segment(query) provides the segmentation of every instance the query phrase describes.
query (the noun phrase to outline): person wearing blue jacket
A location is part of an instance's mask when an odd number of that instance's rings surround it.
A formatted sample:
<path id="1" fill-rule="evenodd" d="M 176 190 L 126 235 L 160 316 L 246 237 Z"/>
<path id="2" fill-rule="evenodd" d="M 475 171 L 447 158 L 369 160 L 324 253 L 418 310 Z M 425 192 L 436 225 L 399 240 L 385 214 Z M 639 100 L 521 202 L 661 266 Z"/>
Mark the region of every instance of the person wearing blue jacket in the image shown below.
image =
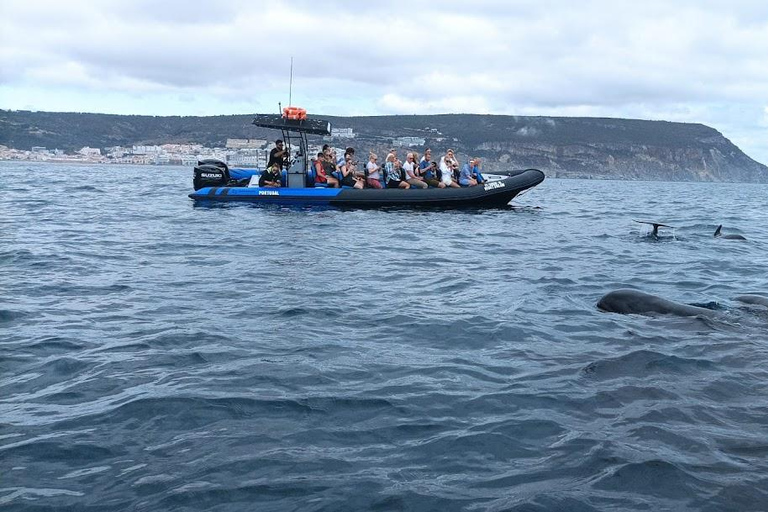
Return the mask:
<path id="1" fill-rule="evenodd" d="M 480 164 L 480 159 L 478 158 L 471 159 L 462 167 L 459 178 L 459 184 L 462 186 L 474 186 L 485 183 L 479 168 Z"/>
<path id="2" fill-rule="evenodd" d="M 475 156 L 474 161 L 474 165 L 472 170 L 474 177 L 479 184 L 484 184 L 485 180 L 481 173 L 481 159 Z"/>
<path id="3" fill-rule="evenodd" d="M 459 184 L 464 187 L 471 186 L 475 186 L 479 183 L 474 177 L 473 168 L 474 170 L 474 159 L 470 159 L 469 161 L 462 166 L 459 177 Z"/>

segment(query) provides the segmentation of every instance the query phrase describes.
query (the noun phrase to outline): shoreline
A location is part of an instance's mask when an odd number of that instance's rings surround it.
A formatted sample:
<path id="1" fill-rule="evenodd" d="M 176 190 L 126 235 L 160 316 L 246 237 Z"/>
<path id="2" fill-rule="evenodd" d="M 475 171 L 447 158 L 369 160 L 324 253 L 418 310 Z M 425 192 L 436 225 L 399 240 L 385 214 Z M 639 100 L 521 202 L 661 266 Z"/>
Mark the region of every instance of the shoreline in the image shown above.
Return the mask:
<path id="1" fill-rule="evenodd" d="M 97 166 L 102 165 L 111 166 L 115 165 L 136 166 L 156 167 L 160 168 L 167 167 L 189 167 L 196 164 L 164 164 L 144 163 L 97 161 L 64 159 L 60 160 L 52 159 L 42 161 L 38 160 L 1 159 L 0 164 L 7 163 L 14 163 L 37 164 L 48 165 L 52 164 L 59 165 L 65 164 L 76 165 L 86 165 Z M 238 166 L 234 168 L 252 169 L 256 169 L 256 167 Z"/>
<path id="2" fill-rule="evenodd" d="M 705 181 L 701 180 L 693 181 L 683 181 L 655 180 L 649 179 L 645 180 L 629 179 L 618 177 L 595 176 L 591 177 L 577 176 L 553 176 L 547 175 L 547 180 L 571 180 L 594 181 L 612 181 L 646 183 L 678 183 L 701 184 L 739 184 L 768 185 L 768 184 L 759 182 L 739 181 Z M 44 161 L 22 160 L 7 160 L 0 159 L 0 165 L 4 165 L 8 163 L 19 163 L 49 165 L 71 165 L 94 166 L 111 166 L 116 165 L 152 167 L 157 168 L 188 168 L 191 166 L 179 164 L 155 164 L 119 163 L 80 161 L 65 160 L 59 161 L 48 160 Z M 257 169 L 254 167 L 242 167 L 238 166 L 232 168 L 249 169 Z"/>

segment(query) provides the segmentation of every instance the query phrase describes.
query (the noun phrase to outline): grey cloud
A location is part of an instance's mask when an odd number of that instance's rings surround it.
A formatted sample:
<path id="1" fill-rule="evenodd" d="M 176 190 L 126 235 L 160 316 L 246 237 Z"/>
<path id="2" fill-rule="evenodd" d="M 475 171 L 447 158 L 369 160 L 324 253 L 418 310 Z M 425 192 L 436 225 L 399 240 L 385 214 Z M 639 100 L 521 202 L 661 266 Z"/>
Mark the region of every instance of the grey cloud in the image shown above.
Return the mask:
<path id="1" fill-rule="evenodd" d="M 147 1 L 136 4 L 119 4 L 109 16 L 96 17 L 73 37 L 69 34 L 50 35 L 51 50 L 61 58 L 80 61 L 95 74 L 122 75 L 174 87 L 220 86 L 234 76 L 247 77 L 266 83 L 284 78 L 289 56 L 295 54 L 299 73 L 308 78 L 335 76 L 350 83 L 378 84 L 413 96 L 441 93 L 418 82 L 435 69 L 453 72 L 456 84 L 445 89 L 447 94 L 462 92 L 462 81 L 473 71 L 492 71 L 508 83 L 507 92 L 551 104 L 558 95 L 568 102 L 612 101 L 624 91 L 630 102 L 644 96 L 653 101 L 663 92 L 686 90 L 695 94 L 697 83 L 725 81 L 713 69 L 745 48 L 728 49 L 707 39 L 699 44 L 720 49 L 680 57 L 715 63 L 711 66 L 696 66 L 696 62 L 662 63 L 642 58 L 643 42 L 631 41 L 622 26 L 603 27 L 595 11 L 599 3 L 592 2 L 583 7 L 559 6 L 559 17 L 546 10 L 538 10 L 529 2 L 513 3 L 511 9 L 501 2 L 479 2 L 473 9 L 455 1 L 412 16 L 412 22 L 404 23 L 404 2 L 389 2 L 370 12 L 351 2 L 333 2 L 321 12 L 310 11 L 310 2 L 301 2 L 283 12 L 309 21 L 294 34 L 276 33 L 274 20 L 265 27 L 256 26 L 259 10 L 238 2 L 224 2 L 217 17 L 217 2 L 200 2 L 194 9 L 182 8 L 180 1 L 150 9 Z M 653 76 L 665 77 L 669 72 L 676 79 L 673 86 L 659 87 Z M 754 65 L 749 70 L 761 84 L 767 79 Z M 537 87 L 528 88 L 514 84 L 522 78 Z M 466 32 L 475 23 L 483 33 Z M 141 11 L 149 14 L 147 19 L 140 18 Z M 685 68 L 694 71 L 685 77 Z M 159 23 L 167 16 L 168 24 Z"/>

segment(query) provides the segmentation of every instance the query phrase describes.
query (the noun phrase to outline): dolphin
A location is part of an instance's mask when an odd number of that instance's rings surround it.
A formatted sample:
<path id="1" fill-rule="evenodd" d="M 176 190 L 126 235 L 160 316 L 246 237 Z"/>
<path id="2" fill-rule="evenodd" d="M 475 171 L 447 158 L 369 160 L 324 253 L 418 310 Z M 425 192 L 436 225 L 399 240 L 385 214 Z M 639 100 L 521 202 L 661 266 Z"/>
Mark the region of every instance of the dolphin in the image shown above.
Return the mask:
<path id="1" fill-rule="evenodd" d="M 768 307 L 768 297 L 760 295 L 746 294 L 735 297 L 734 300 L 745 304 L 752 305 L 756 305 L 761 306 Z"/>
<path id="2" fill-rule="evenodd" d="M 717 316 L 719 313 L 710 309 L 670 301 L 654 295 L 631 289 L 618 289 L 603 296 L 597 303 L 597 308 L 603 311 L 624 314 L 636 314 L 650 316 L 660 315 L 689 316 L 703 316 L 710 317 Z"/>
<path id="3" fill-rule="evenodd" d="M 659 227 L 662 227 L 673 228 L 673 227 L 665 224 L 645 221 L 634 220 L 634 222 L 645 224 L 648 224 L 653 226 L 652 236 L 658 238 L 658 231 Z"/>
<path id="4" fill-rule="evenodd" d="M 745 240 L 747 239 L 743 236 L 738 234 L 733 234 L 721 235 L 721 233 L 722 225 L 719 225 L 716 230 L 714 234 L 714 237 L 720 237 L 724 239 L 737 240 Z"/>

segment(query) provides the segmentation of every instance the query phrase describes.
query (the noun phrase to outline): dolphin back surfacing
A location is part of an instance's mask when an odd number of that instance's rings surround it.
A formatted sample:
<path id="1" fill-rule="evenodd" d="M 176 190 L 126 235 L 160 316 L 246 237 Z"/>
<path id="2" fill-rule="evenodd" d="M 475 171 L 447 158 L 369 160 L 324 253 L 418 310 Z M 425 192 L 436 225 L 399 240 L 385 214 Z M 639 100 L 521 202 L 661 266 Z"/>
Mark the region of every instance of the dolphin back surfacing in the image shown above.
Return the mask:
<path id="1" fill-rule="evenodd" d="M 722 226 L 723 225 L 719 225 L 716 229 L 716 230 L 713 236 L 716 238 L 721 237 L 719 238 L 734 240 L 745 240 L 747 239 L 743 236 L 738 234 L 729 234 L 723 235 L 721 234 Z"/>
<path id="2" fill-rule="evenodd" d="M 768 297 L 762 295 L 747 294 L 741 295 L 733 299 L 744 304 L 768 307 Z"/>
<path id="3" fill-rule="evenodd" d="M 611 292 L 602 297 L 597 304 L 597 308 L 603 311 L 624 314 L 636 314 L 649 316 L 660 315 L 691 316 L 716 316 L 716 312 L 709 309 L 679 303 L 633 289 L 620 289 Z"/>

